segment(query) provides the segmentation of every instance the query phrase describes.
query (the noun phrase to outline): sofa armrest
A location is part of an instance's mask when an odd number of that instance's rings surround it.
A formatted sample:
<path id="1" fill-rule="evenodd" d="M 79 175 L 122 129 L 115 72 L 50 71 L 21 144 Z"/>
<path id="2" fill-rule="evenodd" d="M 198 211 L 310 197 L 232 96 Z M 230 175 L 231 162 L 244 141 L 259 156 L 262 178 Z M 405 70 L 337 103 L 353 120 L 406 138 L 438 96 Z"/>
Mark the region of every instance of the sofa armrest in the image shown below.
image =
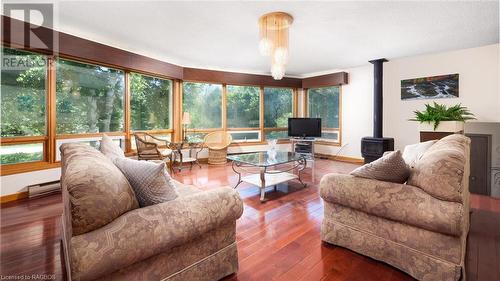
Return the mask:
<path id="1" fill-rule="evenodd" d="M 124 214 L 104 227 L 78 236 L 72 237 L 71 246 L 72 275 L 75 280 L 92 280 L 147 258 L 163 252 L 192 240 L 214 229 L 224 225 L 233 224 L 243 213 L 243 204 L 238 192 L 230 188 L 218 188 L 209 191 L 201 192 L 186 196 L 167 202 L 133 210 Z"/>
<path id="2" fill-rule="evenodd" d="M 460 203 L 440 200 L 426 193 L 418 187 L 402 184 L 381 181 L 356 177 L 350 175 L 336 174 L 328 174 L 323 177 L 320 183 L 320 196 L 327 202 L 341 205 L 355 209 L 370 214 L 432 231 L 455 236 L 459 236 L 465 231 L 463 225 L 465 213 L 463 205 Z"/>

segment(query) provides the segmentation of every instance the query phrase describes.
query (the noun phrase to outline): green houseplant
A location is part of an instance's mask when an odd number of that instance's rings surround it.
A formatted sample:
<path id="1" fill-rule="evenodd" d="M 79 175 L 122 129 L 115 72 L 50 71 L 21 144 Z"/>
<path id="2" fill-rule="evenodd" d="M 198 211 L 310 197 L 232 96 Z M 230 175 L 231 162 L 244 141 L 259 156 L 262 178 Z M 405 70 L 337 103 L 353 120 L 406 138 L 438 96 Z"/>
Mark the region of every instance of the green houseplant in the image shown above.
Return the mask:
<path id="1" fill-rule="evenodd" d="M 441 124 L 446 123 L 447 126 L 441 126 L 448 128 L 443 128 L 444 131 L 458 131 L 463 130 L 463 125 L 465 121 L 469 120 L 476 119 L 474 115 L 470 112 L 468 108 L 463 106 L 460 104 L 454 105 L 449 107 L 445 105 L 434 102 L 433 105 L 429 104 L 425 105 L 425 111 L 414 111 L 415 115 L 415 118 L 409 120 L 412 121 L 419 121 L 425 128 L 425 122 L 429 125 L 433 125 L 433 131 L 437 131 Z M 424 128 L 420 130 L 423 131 L 429 130 Z"/>

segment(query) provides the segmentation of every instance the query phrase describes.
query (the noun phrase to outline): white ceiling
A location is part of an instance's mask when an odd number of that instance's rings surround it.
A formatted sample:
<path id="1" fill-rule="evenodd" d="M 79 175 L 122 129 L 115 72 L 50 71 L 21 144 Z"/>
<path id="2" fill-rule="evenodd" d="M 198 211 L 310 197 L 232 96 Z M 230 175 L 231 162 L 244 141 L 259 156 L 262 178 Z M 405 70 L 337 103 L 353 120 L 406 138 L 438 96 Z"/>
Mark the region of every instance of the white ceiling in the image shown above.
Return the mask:
<path id="1" fill-rule="evenodd" d="M 249 2 L 205 1 L 200 2 L 190 1 L 60 1 L 58 7 L 58 29 L 68 33 L 183 66 L 269 74 L 269 58 L 260 56 L 258 50 L 258 30 L 257 21 L 260 15 L 273 11 L 284 11 L 294 16 L 294 22 L 290 31 L 290 54 L 287 75 L 301 77 L 326 70 L 339 69 L 366 64 L 368 60 L 383 57 L 390 59 L 499 43 L 499 1 L 463 2 L 402 2 L 354 2 L 260 1 Z"/>

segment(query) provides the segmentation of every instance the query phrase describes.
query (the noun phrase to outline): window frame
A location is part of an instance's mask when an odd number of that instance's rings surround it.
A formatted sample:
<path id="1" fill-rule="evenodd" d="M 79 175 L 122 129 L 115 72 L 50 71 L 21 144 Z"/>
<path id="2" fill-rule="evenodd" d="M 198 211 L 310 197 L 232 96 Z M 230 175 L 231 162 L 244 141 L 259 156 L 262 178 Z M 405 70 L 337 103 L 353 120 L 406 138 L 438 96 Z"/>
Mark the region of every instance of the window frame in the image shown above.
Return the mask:
<path id="1" fill-rule="evenodd" d="M 291 89 L 292 91 L 292 117 L 297 117 L 298 113 L 298 92 L 296 88 L 282 87 L 269 87 L 263 86 L 262 89 L 263 103 L 262 108 L 262 112 L 263 124 L 265 124 L 264 116 L 265 110 L 265 88 Z M 263 125 L 262 135 L 262 139 L 265 143 L 267 141 L 266 134 L 266 133 L 270 132 L 281 131 L 288 131 L 288 127 L 266 127 Z M 276 143 L 288 143 L 290 142 L 289 138 L 278 138 Z"/>
<path id="2" fill-rule="evenodd" d="M 37 143 L 43 143 L 44 150 L 43 155 L 43 161 L 27 162 L 1 165 L 0 170 L 1 176 L 60 167 L 60 162 L 57 158 L 57 143 L 63 140 L 70 139 L 75 141 L 101 137 L 103 133 L 57 134 L 56 129 L 56 100 L 57 96 L 56 89 L 57 78 L 56 73 L 58 59 L 70 60 L 77 63 L 88 64 L 115 69 L 124 72 L 123 121 L 123 130 L 118 132 L 106 132 L 106 134 L 114 138 L 125 138 L 125 155 L 135 155 L 136 151 L 131 149 L 131 140 L 134 132 L 141 132 L 131 130 L 131 109 L 130 74 L 133 73 L 172 81 L 171 108 L 170 118 L 171 128 L 166 130 L 155 130 L 143 131 L 156 135 L 169 135 L 173 143 L 183 140 L 182 113 L 183 82 L 204 83 L 222 85 L 221 118 L 222 128 L 199 129 L 193 128 L 186 129 L 188 133 L 209 133 L 214 131 L 237 132 L 251 131 L 259 134 L 259 140 L 237 141 L 230 146 L 267 145 L 265 134 L 270 131 L 286 131 L 288 128 L 264 128 L 264 105 L 265 101 L 264 88 L 285 88 L 292 89 L 292 117 L 298 117 L 298 88 L 290 87 L 276 87 L 250 84 L 230 83 L 223 83 L 210 81 L 184 80 L 148 72 L 108 64 L 64 55 L 46 55 L 41 52 L 3 45 L 5 47 L 45 56 L 47 60 L 47 70 L 45 87 L 46 95 L 46 113 L 45 117 L 46 127 L 46 134 L 42 136 L 5 137 L 0 139 L 0 145 L 7 145 Z M 253 128 L 227 128 L 227 85 L 259 87 L 259 127 Z M 280 139 L 279 143 L 288 142 L 288 140 Z"/>
<path id="3" fill-rule="evenodd" d="M 47 64 L 46 66 L 45 83 L 45 134 L 38 136 L 24 136 L 0 137 L 0 145 L 2 146 L 43 143 L 43 147 L 42 160 L 27 162 L 13 163 L 0 165 L 0 176 L 2 176 L 45 169 L 52 165 L 52 159 L 53 149 L 51 145 L 51 141 L 53 137 L 51 127 L 51 122 L 52 94 L 52 85 L 54 77 L 53 69 L 54 63 L 54 57 L 41 53 L 5 45 L 2 44 L 2 48 L 7 48 L 17 50 L 28 53 L 45 56 Z"/>
<path id="4" fill-rule="evenodd" d="M 303 110 L 305 116 L 309 118 L 309 90 L 312 89 L 329 88 L 334 87 L 338 87 L 339 91 L 339 127 L 337 128 L 322 127 L 322 132 L 333 133 L 338 133 L 338 140 L 334 140 L 322 138 L 317 138 L 316 144 L 334 146 L 341 146 L 342 144 L 342 101 L 343 89 L 342 85 L 332 85 L 330 86 L 326 86 L 310 88 L 304 89 L 304 93 Z"/>
<path id="5" fill-rule="evenodd" d="M 125 95 L 129 95 L 128 101 L 129 103 L 129 110 L 127 114 L 130 119 L 129 124 L 130 128 L 129 129 L 131 133 L 138 132 L 145 132 L 153 134 L 169 133 L 173 133 L 174 121 L 174 116 L 173 112 L 174 106 L 173 107 L 175 82 L 173 79 L 162 77 L 155 75 L 147 74 L 135 71 L 125 71 Z M 171 93 L 169 99 L 169 127 L 171 128 L 165 129 L 143 130 L 133 130 L 131 127 L 132 123 L 131 116 L 131 109 L 132 93 L 131 89 L 130 76 L 133 74 L 137 74 L 139 75 L 163 80 L 167 80 L 171 82 Z M 125 111 L 125 106 L 126 102 L 124 96 L 124 113 Z M 123 122 L 125 123 L 125 117 Z M 124 132 L 125 130 L 125 125 L 124 126 Z"/>

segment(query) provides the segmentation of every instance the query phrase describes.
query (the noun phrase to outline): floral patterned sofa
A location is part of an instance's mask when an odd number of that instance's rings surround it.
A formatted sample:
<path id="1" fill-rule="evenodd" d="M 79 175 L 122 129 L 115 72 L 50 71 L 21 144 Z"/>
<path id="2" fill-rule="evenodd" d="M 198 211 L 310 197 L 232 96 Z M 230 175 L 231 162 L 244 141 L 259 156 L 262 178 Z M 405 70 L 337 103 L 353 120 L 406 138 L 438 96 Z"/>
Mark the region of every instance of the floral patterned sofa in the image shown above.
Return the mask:
<path id="1" fill-rule="evenodd" d="M 217 280 L 238 271 L 238 259 L 235 238 L 235 225 L 243 210 L 243 205 L 238 193 L 230 188 L 219 188 L 208 191 L 201 191 L 193 187 L 177 183 L 179 197 L 174 200 L 151 206 L 139 208 L 134 194 L 126 179 L 110 160 L 98 151 L 87 145 L 81 144 L 64 144 L 61 148 L 62 157 L 63 219 L 63 246 L 68 280 Z"/>
<path id="2" fill-rule="evenodd" d="M 470 140 L 462 135 L 455 134 L 441 139 L 429 148 L 416 163 L 406 184 L 400 184 L 354 177 L 350 175 L 330 174 L 323 177 L 320 184 L 320 195 L 325 202 L 324 218 L 321 231 L 322 241 L 348 248 L 359 253 L 390 264 L 406 272 L 418 280 L 458 280 L 465 276 L 464 263 L 467 236 L 469 228 L 469 162 Z"/>

